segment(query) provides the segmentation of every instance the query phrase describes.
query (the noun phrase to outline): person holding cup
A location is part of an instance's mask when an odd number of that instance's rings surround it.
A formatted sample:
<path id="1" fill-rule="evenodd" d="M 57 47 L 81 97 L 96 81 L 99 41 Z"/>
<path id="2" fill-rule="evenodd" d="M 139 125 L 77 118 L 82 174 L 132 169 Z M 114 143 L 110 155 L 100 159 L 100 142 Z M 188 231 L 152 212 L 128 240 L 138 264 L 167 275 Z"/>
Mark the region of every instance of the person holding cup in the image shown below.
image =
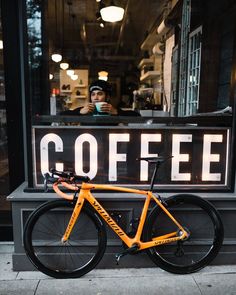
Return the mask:
<path id="1" fill-rule="evenodd" d="M 90 101 L 88 102 L 82 107 L 77 108 L 73 110 L 68 110 L 61 113 L 63 115 L 108 115 L 131 116 L 141 116 L 136 112 L 131 110 L 129 111 L 123 110 L 119 108 L 115 108 L 110 102 L 111 96 L 111 90 L 112 90 L 111 86 L 107 81 L 101 80 L 97 80 L 92 83 L 89 87 L 89 89 Z"/>
<path id="2" fill-rule="evenodd" d="M 101 80 L 97 80 L 92 83 L 89 88 L 90 98 L 90 102 L 88 102 L 85 106 L 80 109 L 80 114 L 85 115 L 89 114 L 98 115 L 116 115 L 118 114 L 118 110 L 108 101 L 110 101 L 111 91 L 111 87 L 109 83 L 105 81 Z"/>

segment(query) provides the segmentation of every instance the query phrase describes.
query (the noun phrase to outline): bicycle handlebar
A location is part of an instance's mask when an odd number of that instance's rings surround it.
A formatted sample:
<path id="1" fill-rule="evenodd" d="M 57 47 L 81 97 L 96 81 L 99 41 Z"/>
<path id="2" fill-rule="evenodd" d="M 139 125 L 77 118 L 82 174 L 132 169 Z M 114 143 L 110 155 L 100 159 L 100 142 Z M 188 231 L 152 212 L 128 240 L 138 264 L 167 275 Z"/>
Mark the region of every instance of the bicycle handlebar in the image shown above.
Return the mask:
<path id="1" fill-rule="evenodd" d="M 62 178 L 69 180 L 73 182 L 74 181 L 78 181 L 89 182 L 90 180 L 91 179 L 87 176 L 81 176 L 77 175 L 72 172 L 68 171 L 67 172 L 63 171 L 58 171 L 54 169 L 50 169 L 50 171 L 52 174 L 52 179 L 54 175 L 56 175 Z M 58 178 L 53 178 L 56 179 Z"/>
<path id="2" fill-rule="evenodd" d="M 66 199 L 71 200 L 73 199 L 73 196 L 69 196 L 61 191 L 58 187 L 59 184 L 61 184 L 66 188 L 73 191 L 78 191 L 78 186 L 73 186 L 74 183 L 75 185 L 77 181 L 87 182 L 91 179 L 89 177 L 76 175 L 72 172 L 70 172 L 58 171 L 54 169 L 49 169 L 52 174 L 52 176 L 51 177 L 49 173 L 44 174 L 44 191 L 47 192 L 48 190 L 48 185 L 47 187 L 48 182 L 52 183 L 53 184 L 53 188 L 56 193 Z M 59 179 L 58 177 L 54 177 L 54 175 L 59 176 Z"/>

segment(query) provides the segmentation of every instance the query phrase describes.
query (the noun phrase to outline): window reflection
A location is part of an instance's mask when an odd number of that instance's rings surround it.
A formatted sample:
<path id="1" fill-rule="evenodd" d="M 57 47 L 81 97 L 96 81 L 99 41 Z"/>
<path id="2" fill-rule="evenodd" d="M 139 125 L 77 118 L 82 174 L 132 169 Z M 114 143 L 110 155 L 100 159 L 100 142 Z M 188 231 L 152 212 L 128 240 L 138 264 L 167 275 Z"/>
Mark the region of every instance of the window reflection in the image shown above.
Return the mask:
<path id="1" fill-rule="evenodd" d="M 221 6 L 215 13 L 211 8 L 211 0 L 209 4 L 209 8 L 204 15 L 200 2 L 159 0 L 155 1 L 147 0 L 144 5 L 143 0 L 133 1 L 117 0 L 117 6 L 124 8 L 124 15 L 122 20 L 114 22 L 104 21 L 100 12 L 102 8 L 108 6 L 108 1 L 49 0 L 41 2 L 34 0 L 27 0 L 27 14 L 31 97 L 33 115 L 59 115 L 66 111 L 85 106 L 90 101 L 89 92 L 89 84 L 98 79 L 106 79 L 112 86 L 111 102 L 114 107 L 129 110 L 137 110 L 143 117 L 180 116 L 191 116 L 208 111 L 216 111 L 219 106 L 229 102 L 229 97 L 222 97 L 223 87 L 218 85 L 218 77 L 221 82 L 220 71 L 214 78 L 211 88 L 212 97 L 206 100 L 205 96 L 208 85 L 206 77 L 209 63 L 202 60 L 211 58 L 211 49 L 201 43 L 208 44 L 210 36 L 206 35 L 212 30 L 209 18 L 218 22 L 215 14 L 221 15 Z M 224 31 L 228 28 L 226 24 L 219 33 L 215 42 L 213 55 L 215 60 L 212 65 L 223 63 L 223 55 L 214 56 L 214 52 L 221 49 L 221 41 L 228 36 Z M 197 30 L 204 22 L 208 23 L 201 32 Z M 214 86 L 218 93 L 218 104 L 213 102 L 216 98 Z M 230 50 L 231 42 L 226 42 L 225 49 Z M 105 77 L 98 74 L 106 73 Z M 231 30 L 229 36 L 234 36 Z M 68 71 L 74 71 L 71 76 Z M 227 77 L 229 83 L 231 78 Z M 231 64 L 227 67 L 231 69 Z M 195 9 L 198 13 L 194 14 Z"/>
<path id="2" fill-rule="evenodd" d="M 10 210 L 10 204 L 6 201 L 6 197 L 9 193 L 9 178 L 8 155 L 8 151 L 7 140 L 8 142 L 7 134 L 7 130 L 6 107 L 5 88 L 4 71 L 3 54 L 4 46 L 2 32 L 1 18 L 0 20 L 0 210 Z"/>

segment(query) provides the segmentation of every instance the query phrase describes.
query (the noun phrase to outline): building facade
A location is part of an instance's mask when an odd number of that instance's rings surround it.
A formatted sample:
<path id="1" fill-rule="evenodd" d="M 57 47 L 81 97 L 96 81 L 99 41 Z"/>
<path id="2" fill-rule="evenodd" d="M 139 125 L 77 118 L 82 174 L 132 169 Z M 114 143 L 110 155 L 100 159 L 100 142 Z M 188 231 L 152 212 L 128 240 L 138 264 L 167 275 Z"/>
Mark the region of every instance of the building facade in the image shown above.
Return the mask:
<path id="1" fill-rule="evenodd" d="M 53 191 L 43 192 L 43 174 L 51 168 L 71 170 L 88 176 L 98 183 L 107 183 L 147 188 L 151 169 L 135 162 L 136 157 L 166 154 L 175 156 L 161 171 L 155 189 L 165 196 L 176 193 L 187 192 L 197 194 L 213 203 L 221 214 L 225 229 L 224 245 L 214 263 L 230 264 L 235 253 L 236 231 L 232 227 L 235 211 L 235 143 L 236 61 L 236 6 L 234 1 L 203 1 L 199 0 L 157 1 L 161 9 L 153 10 L 149 1 L 144 5 L 143 1 L 133 4 L 120 3 L 129 11 L 121 22 L 112 26 L 105 23 L 105 31 L 100 32 L 99 4 L 91 1 L 23 1 L 7 1 L 1 0 L 1 33 L 0 47 L 1 67 L 0 95 L 1 133 L 0 179 L 1 183 L 1 236 L 4 241 L 14 241 L 15 249 L 13 256 L 14 269 L 32 269 L 25 255 L 22 243 L 22 236 L 24 224 L 31 211 L 41 203 L 55 198 Z M 106 71 L 113 88 L 114 106 L 139 112 L 141 117 L 125 117 L 63 116 L 62 111 L 83 106 L 89 99 L 88 85 L 102 69 Z M 142 202 L 138 197 L 129 202 L 124 194 L 99 193 L 98 197 L 117 219 L 129 231 L 130 221 L 138 218 Z M 68 65 L 74 70 L 74 77 L 69 77 L 57 62 L 51 61 L 51 55 L 58 49 Z M 115 254 L 121 245 L 110 232 L 110 244 L 107 256 Z M 152 12 L 148 23 L 145 9 Z M 140 266 L 149 265 L 145 259 L 141 259 Z M 143 8 L 139 22 L 135 17 Z"/>

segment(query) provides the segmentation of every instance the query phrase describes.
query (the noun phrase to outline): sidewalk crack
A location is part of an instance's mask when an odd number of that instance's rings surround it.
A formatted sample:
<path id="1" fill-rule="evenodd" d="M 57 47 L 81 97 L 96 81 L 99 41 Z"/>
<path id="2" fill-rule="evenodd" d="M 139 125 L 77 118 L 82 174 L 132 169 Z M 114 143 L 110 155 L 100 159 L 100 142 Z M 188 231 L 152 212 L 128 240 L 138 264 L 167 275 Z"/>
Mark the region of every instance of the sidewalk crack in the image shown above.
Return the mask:
<path id="1" fill-rule="evenodd" d="M 203 294 L 199 286 L 199 285 L 196 280 L 194 276 L 192 276 L 193 279 L 195 283 L 196 284 L 199 291 L 201 295 L 203 295 Z"/>
<path id="2" fill-rule="evenodd" d="M 38 288 L 39 284 L 41 280 L 39 280 L 35 289 L 34 294 L 35 295 L 36 295 Z"/>

